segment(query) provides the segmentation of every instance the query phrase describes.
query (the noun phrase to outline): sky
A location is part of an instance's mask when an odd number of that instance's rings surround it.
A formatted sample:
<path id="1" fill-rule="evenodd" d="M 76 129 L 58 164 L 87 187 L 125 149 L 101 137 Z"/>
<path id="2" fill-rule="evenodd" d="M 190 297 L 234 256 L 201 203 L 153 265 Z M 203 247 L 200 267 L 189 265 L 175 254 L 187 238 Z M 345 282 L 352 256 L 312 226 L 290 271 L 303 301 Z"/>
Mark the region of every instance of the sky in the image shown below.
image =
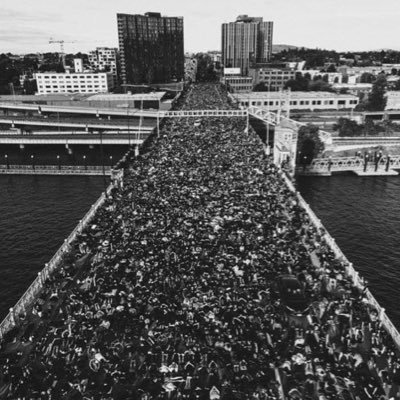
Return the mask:
<path id="1" fill-rule="evenodd" d="M 16 54 L 40 52 L 55 52 L 60 50 L 59 44 L 49 44 L 49 39 L 64 40 L 66 53 L 86 52 L 99 46 L 118 47 L 116 13 L 141 14 L 149 11 L 158 12 L 166 16 L 184 16 L 184 32 L 185 52 L 196 52 L 221 49 L 221 23 L 234 21 L 238 15 L 245 14 L 252 16 L 263 17 L 265 21 L 274 21 L 273 43 L 343 51 L 362 51 L 386 48 L 400 50 L 400 0 L 307 0 L 60 0 L 0 0 L 0 53 L 11 52 Z"/>

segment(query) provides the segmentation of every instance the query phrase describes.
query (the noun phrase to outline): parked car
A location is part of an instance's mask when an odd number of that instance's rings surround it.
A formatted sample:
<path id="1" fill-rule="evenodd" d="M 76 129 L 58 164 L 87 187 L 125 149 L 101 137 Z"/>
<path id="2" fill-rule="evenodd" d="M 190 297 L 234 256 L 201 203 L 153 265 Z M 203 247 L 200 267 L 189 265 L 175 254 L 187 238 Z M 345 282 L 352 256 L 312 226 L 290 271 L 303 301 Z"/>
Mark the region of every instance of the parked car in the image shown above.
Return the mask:
<path id="1" fill-rule="evenodd" d="M 292 314 L 300 315 L 304 315 L 308 313 L 309 309 L 309 302 L 305 296 L 304 289 L 302 285 L 298 279 L 293 275 L 282 275 L 277 278 L 276 283 L 276 290 L 286 311 Z"/>

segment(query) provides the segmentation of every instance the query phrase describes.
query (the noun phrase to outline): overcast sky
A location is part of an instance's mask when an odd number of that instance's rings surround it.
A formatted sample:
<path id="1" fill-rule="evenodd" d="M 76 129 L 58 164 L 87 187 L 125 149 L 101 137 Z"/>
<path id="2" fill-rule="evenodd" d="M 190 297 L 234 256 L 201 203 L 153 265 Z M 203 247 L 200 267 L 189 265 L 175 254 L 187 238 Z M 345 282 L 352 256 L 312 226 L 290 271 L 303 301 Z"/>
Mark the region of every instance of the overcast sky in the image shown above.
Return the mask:
<path id="1" fill-rule="evenodd" d="M 274 21 L 274 44 L 289 44 L 314 48 L 334 49 L 340 51 L 356 51 L 386 48 L 400 49 L 400 0 L 219 0 L 0 0 L 0 52 L 10 52 L 17 53 L 59 51 L 59 45 L 48 43 L 50 37 L 76 43 L 65 43 L 65 52 L 87 51 L 98 46 L 118 47 L 116 13 L 142 14 L 148 11 L 160 12 L 167 16 L 184 16 L 185 51 L 194 52 L 212 50 L 220 50 L 221 23 L 234 21 L 239 14 L 262 17 L 267 21 Z"/>

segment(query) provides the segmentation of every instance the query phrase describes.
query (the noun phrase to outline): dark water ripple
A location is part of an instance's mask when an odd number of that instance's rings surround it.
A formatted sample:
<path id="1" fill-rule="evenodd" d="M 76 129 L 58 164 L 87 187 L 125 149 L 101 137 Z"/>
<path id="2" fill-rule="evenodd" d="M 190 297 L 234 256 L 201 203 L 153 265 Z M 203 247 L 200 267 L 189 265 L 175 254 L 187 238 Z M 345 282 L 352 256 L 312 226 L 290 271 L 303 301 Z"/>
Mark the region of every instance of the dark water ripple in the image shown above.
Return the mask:
<path id="1" fill-rule="evenodd" d="M 400 177 L 367 177 L 345 176 L 334 176 L 330 177 L 299 177 L 297 184 L 298 189 L 332 235 L 347 257 L 361 274 L 368 280 L 373 293 L 396 325 L 400 329 L 400 271 Z"/>
<path id="2" fill-rule="evenodd" d="M 82 217 L 103 191 L 103 179 L 98 177 L 42 176 L 0 176 L 0 321 L 24 292 L 44 265 L 52 256 Z"/>

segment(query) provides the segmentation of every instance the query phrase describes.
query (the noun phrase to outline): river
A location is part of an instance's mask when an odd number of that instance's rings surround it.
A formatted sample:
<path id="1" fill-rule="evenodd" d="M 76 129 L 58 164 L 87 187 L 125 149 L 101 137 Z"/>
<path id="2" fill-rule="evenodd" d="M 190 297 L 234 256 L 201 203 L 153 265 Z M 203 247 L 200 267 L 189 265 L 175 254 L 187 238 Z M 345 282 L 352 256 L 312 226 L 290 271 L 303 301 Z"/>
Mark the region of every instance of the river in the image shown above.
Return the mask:
<path id="1" fill-rule="evenodd" d="M 360 177 L 349 175 L 340 175 L 328 177 L 297 177 L 297 188 L 328 230 L 349 260 L 369 283 L 370 289 L 382 306 L 386 308 L 388 315 L 399 329 L 400 327 L 400 310 L 397 306 L 400 301 L 400 177 Z"/>
<path id="2" fill-rule="evenodd" d="M 400 309 L 396 306 L 400 301 L 400 177 L 361 177 L 344 175 L 328 177 L 298 177 L 297 188 L 319 217 L 347 256 L 357 269 L 369 282 L 372 291 L 397 326 L 400 327 Z M 47 176 L 0 176 L 0 321 L 16 302 L 50 258 L 104 189 L 103 179 L 98 177 Z"/>
<path id="3" fill-rule="evenodd" d="M 34 279 L 39 272 L 56 251 L 104 189 L 103 178 L 96 177 L 46 176 L 24 176 L 0 175 L 0 321 L 5 317 L 9 308 L 13 306 Z"/>

